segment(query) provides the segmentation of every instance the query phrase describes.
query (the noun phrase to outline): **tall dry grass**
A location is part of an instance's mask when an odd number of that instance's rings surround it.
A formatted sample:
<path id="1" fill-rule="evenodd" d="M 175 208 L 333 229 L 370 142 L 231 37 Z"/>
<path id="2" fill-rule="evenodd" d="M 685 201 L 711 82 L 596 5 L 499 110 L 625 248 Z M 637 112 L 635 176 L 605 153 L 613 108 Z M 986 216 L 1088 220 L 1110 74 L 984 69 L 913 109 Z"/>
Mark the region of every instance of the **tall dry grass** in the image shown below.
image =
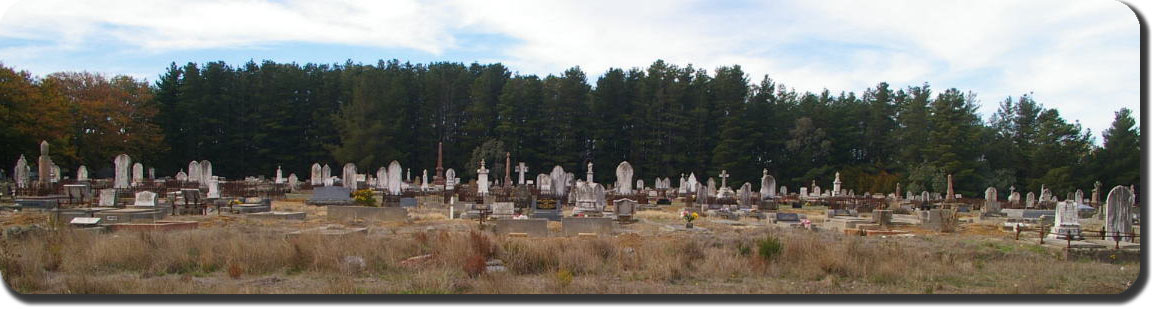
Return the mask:
<path id="1" fill-rule="evenodd" d="M 7 283 L 21 293 L 542 293 L 1018 293 L 1121 292 L 1137 277 L 1138 266 L 1061 260 L 1055 252 L 1007 241 L 955 237 L 895 239 L 868 238 L 789 230 L 640 237 L 634 234 L 599 238 L 506 238 L 479 231 L 460 232 L 432 231 L 397 235 L 295 236 L 256 230 L 212 228 L 177 232 L 96 234 L 66 229 L 0 241 L 0 272 Z M 507 272 L 488 272 L 474 264 L 494 259 L 502 260 Z M 403 263 L 408 258 L 429 255 Z"/>

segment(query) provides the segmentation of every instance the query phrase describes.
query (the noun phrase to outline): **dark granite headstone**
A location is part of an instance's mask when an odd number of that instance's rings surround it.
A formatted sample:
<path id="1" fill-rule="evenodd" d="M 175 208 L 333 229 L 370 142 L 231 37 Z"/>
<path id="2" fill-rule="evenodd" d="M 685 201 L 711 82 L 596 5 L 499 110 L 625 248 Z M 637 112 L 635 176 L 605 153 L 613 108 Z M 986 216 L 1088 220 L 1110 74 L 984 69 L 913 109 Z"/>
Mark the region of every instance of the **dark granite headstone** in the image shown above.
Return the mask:
<path id="1" fill-rule="evenodd" d="M 776 221 L 781 222 L 800 222 L 800 218 L 798 214 L 796 213 L 776 213 Z"/>
<path id="2" fill-rule="evenodd" d="M 408 208 L 417 207 L 418 203 L 417 198 L 412 198 L 406 197 L 400 199 L 400 207 L 404 207 Z"/>
<path id="3" fill-rule="evenodd" d="M 350 196 L 350 191 L 348 188 L 333 186 L 327 187 L 316 187 L 313 192 L 313 196 L 305 203 L 312 205 L 349 205 L 353 204 L 353 200 Z"/>
<path id="4" fill-rule="evenodd" d="M 666 198 L 661 198 L 656 201 L 657 206 L 658 205 L 671 205 L 672 203 L 672 201 L 670 199 Z"/>

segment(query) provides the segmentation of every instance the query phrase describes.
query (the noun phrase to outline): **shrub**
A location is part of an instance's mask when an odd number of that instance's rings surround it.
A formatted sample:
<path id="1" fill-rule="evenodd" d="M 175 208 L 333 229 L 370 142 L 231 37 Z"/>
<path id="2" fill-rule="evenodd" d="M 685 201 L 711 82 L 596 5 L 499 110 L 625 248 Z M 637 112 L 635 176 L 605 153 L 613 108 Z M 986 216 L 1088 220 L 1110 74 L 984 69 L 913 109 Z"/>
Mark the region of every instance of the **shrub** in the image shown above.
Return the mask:
<path id="1" fill-rule="evenodd" d="M 355 203 L 362 206 L 378 206 L 378 204 L 371 189 L 361 189 L 353 192 L 353 198 Z"/>
<path id="2" fill-rule="evenodd" d="M 772 236 L 768 236 L 764 239 L 759 240 L 757 244 L 758 248 L 758 255 L 766 261 L 770 261 L 774 259 L 782 253 L 782 248 L 783 246 L 781 242 L 778 238 Z"/>
<path id="3" fill-rule="evenodd" d="M 573 273 L 567 270 L 563 269 L 557 271 L 556 275 L 556 279 L 559 286 L 563 288 L 567 286 L 572 283 L 574 277 Z"/>
<path id="4" fill-rule="evenodd" d="M 486 259 L 480 255 L 475 255 L 468 257 L 463 267 L 465 272 L 471 277 L 476 277 L 485 272 L 486 268 Z"/>

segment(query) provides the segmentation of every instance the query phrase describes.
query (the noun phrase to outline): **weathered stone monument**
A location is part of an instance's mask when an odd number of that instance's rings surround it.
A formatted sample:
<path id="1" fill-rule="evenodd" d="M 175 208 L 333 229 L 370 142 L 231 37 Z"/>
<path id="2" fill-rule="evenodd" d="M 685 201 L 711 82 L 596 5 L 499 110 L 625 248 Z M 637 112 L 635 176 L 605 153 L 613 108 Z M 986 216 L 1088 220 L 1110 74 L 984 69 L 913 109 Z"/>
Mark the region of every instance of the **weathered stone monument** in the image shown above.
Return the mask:
<path id="1" fill-rule="evenodd" d="M 552 170 L 550 174 L 550 186 L 551 184 L 550 192 L 555 195 L 559 197 L 565 195 L 567 190 L 567 175 L 561 166 L 557 165 Z"/>
<path id="2" fill-rule="evenodd" d="M 697 193 L 696 189 L 698 184 L 698 180 L 693 172 L 692 171 L 686 181 L 687 189 L 688 193 Z"/>
<path id="3" fill-rule="evenodd" d="M 294 191 L 296 191 L 299 184 L 299 180 L 295 173 L 290 173 L 290 174 L 287 179 L 287 183 L 289 187 L 290 191 L 296 192 Z"/>
<path id="4" fill-rule="evenodd" d="M 274 182 L 276 184 L 281 184 L 285 182 L 285 180 L 283 176 L 283 172 L 281 166 L 278 165 L 277 170 L 276 168 Z"/>
<path id="5" fill-rule="evenodd" d="M 156 197 L 156 193 L 148 191 L 143 191 L 136 193 L 134 201 L 133 207 L 156 207 L 156 203 L 157 199 Z"/>
<path id="6" fill-rule="evenodd" d="M 345 164 L 342 169 L 342 174 L 341 178 L 342 182 L 342 187 L 348 188 L 351 191 L 357 191 L 357 176 L 356 165 L 350 162 Z"/>
<path id="7" fill-rule="evenodd" d="M 1055 209 L 1055 222 L 1050 231 L 1050 237 L 1057 239 L 1065 239 L 1078 240 L 1082 239 L 1081 230 L 1081 226 L 1078 220 L 1077 203 L 1071 200 L 1058 203 Z"/>
<path id="8" fill-rule="evenodd" d="M 200 166 L 200 162 L 193 160 L 188 165 L 188 182 L 199 182 L 203 181 L 202 176 L 202 170 Z"/>
<path id="9" fill-rule="evenodd" d="M 632 194 L 633 188 L 632 178 L 633 178 L 634 171 L 630 163 L 626 161 L 622 161 L 616 168 L 616 188 L 618 194 Z M 586 181 L 592 181 L 591 179 Z"/>
<path id="10" fill-rule="evenodd" d="M 772 198 L 775 197 L 774 190 L 776 186 L 776 181 L 774 177 L 768 174 L 768 169 L 763 169 L 763 175 L 761 178 L 761 184 L 759 192 L 762 199 Z"/>
<path id="11" fill-rule="evenodd" d="M 98 207 L 116 207 L 117 202 L 116 197 L 116 189 L 101 189 L 99 193 Z"/>
<path id="12" fill-rule="evenodd" d="M 131 162 L 131 158 L 126 154 L 120 154 L 114 160 L 114 188 L 118 189 L 129 188 L 129 177 Z"/>
<path id="13" fill-rule="evenodd" d="M 988 187 L 985 192 L 985 203 L 983 207 L 983 212 L 988 214 L 1000 212 L 1001 209 L 1000 204 L 998 201 L 997 192 L 996 188 L 992 187 Z"/>
<path id="14" fill-rule="evenodd" d="M 457 176 L 456 178 L 455 169 L 450 168 L 445 171 L 445 182 L 446 190 L 453 190 L 458 181 Z"/>
<path id="15" fill-rule="evenodd" d="M 82 165 L 77 169 L 77 181 L 88 181 L 89 179 L 88 171 L 86 166 Z"/>
<path id="16" fill-rule="evenodd" d="M 481 195 L 487 195 L 489 192 L 489 183 L 488 174 L 489 170 L 485 168 L 485 162 L 483 158 L 479 163 L 481 167 L 476 171 L 478 176 L 477 183 L 477 193 Z"/>
<path id="17" fill-rule="evenodd" d="M 1094 186 L 1091 197 L 1091 205 L 1095 206 L 1096 207 L 1100 205 L 1100 194 L 1101 182 L 1099 181 L 1095 181 Z"/>
<path id="18" fill-rule="evenodd" d="M 40 142 L 40 150 L 41 154 L 38 159 L 38 182 L 48 184 L 51 180 L 51 170 L 53 163 L 49 155 L 49 144 L 45 141 Z"/>
<path id="19" fill-rule="evenodd" d="M 948 174 L 947 177 L 947 190 L 945 198 L 946 203 L 947 202 L 953 202 L 955 199 L 956 194 L 955 193 L 953 186 L 953 179 L 952 174 Z"/>
<path id="20" fill-rule="evenodd" d="M 323 184 L 323 177 L 321 165 L 318 163 L 314 163 L 310 169 L 310 185 L 315 186 L 319 186 Z"/>
<path id="21" fill-rule="evenodd" d="M 832 195 L 841 195 L 841 190 L 842 182 L 840 179 L 840 172 L 835 172 L 835 178 L 832 191 L 833 191 Z"/>
<path id="22" fill-rule="evenodd" d="M 528 172 L 527 166 L 526 166 L 524 162 L 519 162 L 517 166 L 515 171 L 518 173 L 518 178 L 517 185 L 525 185 L 525 173 Z"/>
<path id="23" fill-rule="evenodd" d="M 324 164 L 321 169 L 322 183 L 325 187 L 333 185 L 331 177 L 331 169 L 329 165 L 328 164 Z"/>
<path id="24" fill-rule="evenodd" d="M 1105 208 L 1106 231 L 1108 238 L 1123 241 L 1132 242 L 1133 238 L 1126 235 L 1133 233 L 1132 220 L 1132 206 L 1134 203 L 1134 193 L 1128 188 L 1120 185 L 1114 187 L 1107 196 Z"/>
<path id="25" fill-rule="evenodd" d="M 137 162 L 132 165 L 132 179 L 131 181 L 133 185 L 138 185 L 144 182 L 144 168 L 141 163 Z"/>
<path id="26" fill-rule="evenodd" d="M 1026 196 L 1025 207 L 1026 208 L 1033 208 L 1035 207 L 1036 199 L 1035 194 L 1032 192 L 1028 192 Z"/>
<path id="27" fill-rule="evenodd" d="M 387 192 L 392 195 L 398 195 L 402 194 L 402 189 L 401 185 L 402 181 L 401 177 L 402 171 L 402 167 L 398 161 L 393 160 L 389 163 L 387 171 L 388 177 L 387 186 L 388 184 Z"/>
<path id="28" fill-rule="evenodd" d="M 188 181 L 188 177 L 187 173 L 182 170 L 176 174 L 176 180 L 180 181 L 181 182 L 186 182 Z"/>
<path id="29" fill-rule="evenodd" d="M 25 155 L 21 155 L 17 162 L 13 172 L 13 176 L 15 179 L 16 184 L 18 188 L 24 188 L 29 185 L 30 177 L 30 169 L 24 156 Z"/>
<path id="30" fill-rule="evenodd" d="M 387 190 L 388 186 L 389 177 L 388 176 L 387 169 L 384 167 L 379 167 L 376 173 L 377 180 L 376 183 L 376 188 L 384 190 Z"/>

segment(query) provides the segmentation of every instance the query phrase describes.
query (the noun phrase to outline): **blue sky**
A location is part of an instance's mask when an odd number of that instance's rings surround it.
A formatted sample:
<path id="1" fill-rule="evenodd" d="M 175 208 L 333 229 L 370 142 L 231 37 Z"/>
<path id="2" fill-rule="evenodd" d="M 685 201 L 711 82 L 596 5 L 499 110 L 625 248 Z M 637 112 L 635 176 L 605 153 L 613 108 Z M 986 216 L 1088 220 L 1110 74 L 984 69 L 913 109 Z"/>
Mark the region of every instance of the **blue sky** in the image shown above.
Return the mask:
<path id="1" fill-rule="evenodd" d="M 0 1 L 0 63 L 39 75 L 60 71 L 85 71 L 127 75 L 154 80 L 169 64 L 221 60 L 238 65 L 249 60 L 307 63 L 375 62 L 382 58 L 423 63 L 437 61 L 504 63 L 521 74 L 555 74 L 573 66 L 581 66 L 593 81 L 609 67 L 645 67 L 657 59 L 710 70 L 723 65 L 740 64 L 754 83 L 766 75 L 798 91 L 860 92 L 883 81 L 900 88 L 929 82 L 934 90 L 957 88 L 975 93 L 987 119 L 1002 99 L 1032 92 L 1034 99 L 1091 129 L 1101 144 L 1100 132 L 1109 126 L 1114 111 L 1124 107 L 1139 111 L 1139 25 L 1133 13 L 1122 3 L 1103 0 L 1038 1 L 918 1 L 896 0 L 848 1 L 294 1 Z"/>

